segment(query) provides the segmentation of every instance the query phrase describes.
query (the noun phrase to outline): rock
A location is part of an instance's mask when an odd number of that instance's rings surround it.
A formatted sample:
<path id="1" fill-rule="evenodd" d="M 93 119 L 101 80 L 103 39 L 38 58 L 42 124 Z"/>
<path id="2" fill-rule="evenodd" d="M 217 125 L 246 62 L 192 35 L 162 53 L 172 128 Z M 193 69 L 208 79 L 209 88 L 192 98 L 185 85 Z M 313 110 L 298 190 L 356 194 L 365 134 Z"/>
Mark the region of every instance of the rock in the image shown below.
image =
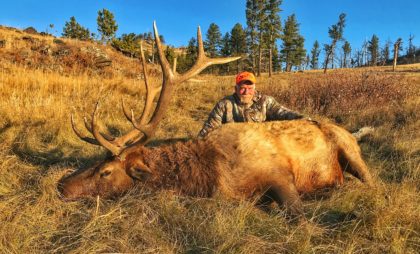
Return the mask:
<path id="1" fill-rule="evenodd" d="M 111 66 L 112 64 L 112 60 L 109 59 L 101 56 L 96 58 L 95 59 L 95 66 L 98 68 L 106 67 L 107 66 Z"/>
<path id="2" fill-rule="evenodd" d="M 81 52 L 91 55 L 95 57 L 95 66 L 98 68 L 109 66 L 112 64 L 112 61 L 105 52 L 98 48 L 93 46 L 86 46 L 88 47 L 83 47 L 79 50 L 81 50 Z"/>
<path id="3" fill-rule="evenodd" d="M 6 40 L 0 40 L 0 48 L 5 48 L 6 46 Z"/>

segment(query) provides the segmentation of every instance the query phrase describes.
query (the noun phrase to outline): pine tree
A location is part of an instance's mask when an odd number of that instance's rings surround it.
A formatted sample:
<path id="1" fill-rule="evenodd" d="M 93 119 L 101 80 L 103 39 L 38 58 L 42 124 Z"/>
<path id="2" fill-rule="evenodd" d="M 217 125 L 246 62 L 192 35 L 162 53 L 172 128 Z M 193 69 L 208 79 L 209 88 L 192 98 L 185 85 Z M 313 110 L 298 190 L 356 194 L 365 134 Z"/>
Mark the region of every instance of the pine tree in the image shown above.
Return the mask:
<path id="1" fill-rule="evenodd" d="M 258 2 L 262 1 L 260 0 L 247 0 L 246 2 L 246 6 L 247 34 L 247 38 L 249 50 L 249 56 L 251 63 L 252 71 L 256 72 L 255 71 L 257 63 L 258 37 L 258 18 L 259 6 Z"/>
<path id="2" fill-rule="evenodd" d="M 179 73 L 183 73 L 184 72 L 191 68 L 195 62 L 198 56 L 197 45 L 197 41 L 195 37 L 192 37 L 189 41 L 187 47 L 185 51 L 185 55 L 184 55 L 178 59 L 178 69 Z"/>
<path id="3" fill-rule="evenodd" d="M 220 52 L 221 56 L 225 56 L 223 57 L 229 56 L 232 54 L 232 50 L 231 37 L 229 33 L 227 31 L 221 40 L 221 47 Z M 229 73 L 230 69 L 230 68 L 232 65 L 232 63 L 228 63 L 230 64 L 227 64 L 219 66 L 219 69 L 223 71 L 225 73 Z"/>
<path id="4" fill-rule="evenodd" d="M 62 35 L 63 37 L 76 39 L 83 40 L 89 40 L 91 39 L 91 35 L 89 30 L 80 25 L 76 20 L 74 16 L 70 17 L 70 21 L 66 22 L 63 28 L 63 32 Z"/>
<path id="5" fill-rule="evenodd" d="M 269 53 L 269 58 L 268 60 L 270 64 L 269 67 L 269 77 L 271 77 L 273 66 L 272 68 L 273 58 L 273 48 L 275 47 L 276 41 L 280 38 L 280 34 L 282 29 L 281 24 L 281 20 L 279 14 L 280 10 L 280 6 L 283 0 L 268 0 L 265 6 L 266 19 L 263 22 L 263 27 L 264 31 L 263 32 L 266 38 L 264 40 L 267 44 L 268 49 Z"/>
<path id="6" fill-rule="evenodd" d="M 232 28 L 231 33 L 231 45 L 232 55 L 235 56 L 240 56 L 246 53 L 247 49 L 246 40 L 246 34 L 241 24 L 238 23 Z M 236 72 L 238 73 L 240 70 L 240 60 L 236 60 Z"/>
<path id="7" fill-rule="evenodd" d="M 343 51 L 343 57 L 344 55 L 343 63 L 343 67 L 346 68 L 348 67 L 348 58 L 351 54 L 351 47 L 349 42 L 347 41 L 345 41 L 342 47 Z"/>
<path id="8" fill-rule="evenodd" d="M 103 9 L 99 11 L 98 12 L 97 20 L 98 32 L 100 33 L 102 42 L 107 42 L 114 38 L 118 27 L 114 18 L 114 14 L 108 10 L 107 9 Z"/>
<path id="9" fill-rule="evenodd" d="M 390 57 L 390 49 L 391 41 L 388 39 L 385 44 L 384 47 L 381 52 L 381 65 L 384 66 L 389 59 Z"/>
<path id="10" fill-rule="evenodd" d="M 290 72 L 293 66 L 300 66 L 304 60 L 306 56 L 306 51 L 304 48 L 304 39 L 299 33 L 299 25 L 294 14 L 289 16 L 285 22 L 285 26 L 283 32 L 282 40 L 283 40 L 281 52 L 282 60 L 286 64 L 285 71 Z"/>
<path id="11" fill-rule="evenodd" d="M 272 55 L 272 63 L 273 71 L 276 72 L 281 71 L 281 62 L 279 54 L 279 50 L 277 44 L 275 44 L 273 48 Z"/>
<path id="12" fill-rule="evenodd" d="M 319 56 L 321 51 L 320 46 L 317 40 L 316 40 L 313 45 L 313 47 L 311 51 L 311 54 L 310 59 L 311 57 L 310 63 L 310 67 L 313 69 L 318 69 Z"/>
<path id="13" fill-rule="evenodd" d="M 342 13 L 339 16 L 339 21 L 335 24 L 330 27 L 328 33 L 329 33 L 329 37 L 332 39 L 331 44 L 325 44 L 324 47 L 326 54 L 324 66 L 324 73 L 326 73 L 330 60 L 333 64 L 334 58 L 336 45 L 338 41 L 342 40 L 345 24 L 345 20 L 346 14 Z"/>
<path id="14" fill-rule="evenodd" d="M 257 76 L 261 76 L 261 72 L 263 55 L 263 51 L 267 46 L 267 42 L 265 34 L 266 34 L 267 21 L 266 6 L 266 1 L 268 0 L 258 0 L 260 1 L 256 1 L 257 13 L 257 22 L 258 40 L 257 38 L 258 44 L 258 61 L 257 72 Z"/>
<path id="15" fill-rule="evenodd" d="M 209 57 L 215 57 L 219 55 L 221 44 L 221 38 L 222 36 L 218 25 L 214 23 L 211 23 L 207 31 L 205 43 L 206 51 Z"/>
<path id="16" fill-rule="evenodd" d="M 371 39 L 368 43 L 369 43 L 368 48 L 368 50 L 370 54 L 371 63 L 369 64 L 372 66 L 376 66 L 378 61 L 379 51 L 379 38 L 375 35 L 373 35 Z"/>
<path id="17" fill-rule="evenodd" d="M 131 57 L 137 57 L 139 53 L 140 49 L 140 44 L 141 36 L 137 35 L 133 33 L 128 33 L 130 34 L 122 34 L 120 38 L 114 38 L 111 42 L 111 46 L 115 48 L 117 50 L 122 52 L 127 55 Z"/>
<path id="18" fill-rule="evenodd" d="M 174 60 L 176 57 L 176 55 L 175 50 L 173 46 L 168 45 L 165 50 L 164 52 L 165 56 L 166 60 L 167 59 L 171 66 L 173 66 L 174 62 Z"/>
<path id="19" fill-rule="evenodd" d="M 410 34 L 408 41 L 409 43 L 406 54 L 408 62 L 409 63 L 415 63 L 416 48 L 413 43 L 414 35 Z"/>

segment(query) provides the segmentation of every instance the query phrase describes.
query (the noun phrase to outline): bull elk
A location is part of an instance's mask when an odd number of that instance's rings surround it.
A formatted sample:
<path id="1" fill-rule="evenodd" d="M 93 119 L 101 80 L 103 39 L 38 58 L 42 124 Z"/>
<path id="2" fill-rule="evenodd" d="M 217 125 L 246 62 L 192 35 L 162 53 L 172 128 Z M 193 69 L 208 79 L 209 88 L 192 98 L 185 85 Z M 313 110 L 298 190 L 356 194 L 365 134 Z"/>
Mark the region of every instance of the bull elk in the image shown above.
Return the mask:
<path id="1" fill-rule="evenodd" d="M 172 70 L 164 56 L 155 23 L 154 32 L 163 75 L 162 89 L 156 108 L 150 120 L 146 123 L 153 99 L 160 90 L 157 86 L 148 85 L 146 65 L 142 51 L 142 60 L 147 90 L 147 95 L 144 109 L 139 119 L 123 105 L 124 112 L 135 128 L 122 137 L 114 138 L 99 131 L 97 123 L 97 105 L 93 112 L 91 123 L 85 120 L 85 125 L 95 138 L 85 137 L 78 131 L 72 118 L 72 126 L 75 132 L 82 140 L 107 148 L 114 155 L 90 168 L 81 169 L 60 180 L 58 188 L 65 199 L 74 199 L 96 195 L 107 196 L 123 193 L 135 185 L 142 185 L 157 189 L 168 189 L 183 195 L 203 197 L 212 197 L 216 192 L 230 198 L 243 199 L 259 197 L 257 204 L 264 207 L 274 202 L 287 207 L 294 214 L 302 214 L 302 206 L 299 193 L 309 193 L 318 189 L 343 183 L 343 172 L 347 171 L 369 185 L 373 185 L 373 180 L 361 156 L 360 149 L 355 138 L 346 130 L 331 123 L 300 120 L 258 123 L 243 123 L 227 124 L 211 133 L 207 138 L 169 144 L 153 147 L 144 146 L 151 137 L 168 104 L 175 85 L 179 84 L 197 74 L 207 66 L 229 62 L 239 59 L 235 57 L 211 59 L 205 56 L 200 30 L 197 31 L 199 53 L 197 61 L 191 70 L 181 75 Z"/>

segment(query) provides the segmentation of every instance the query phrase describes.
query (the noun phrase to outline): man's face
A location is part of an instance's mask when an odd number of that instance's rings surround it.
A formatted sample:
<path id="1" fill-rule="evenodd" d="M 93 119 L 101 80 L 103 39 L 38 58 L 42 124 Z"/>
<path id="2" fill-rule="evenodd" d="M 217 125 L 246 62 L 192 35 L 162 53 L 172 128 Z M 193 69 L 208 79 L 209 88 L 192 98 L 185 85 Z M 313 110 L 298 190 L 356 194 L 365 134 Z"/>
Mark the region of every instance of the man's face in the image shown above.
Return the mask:
<path id="1" fill-rule="evenodd" d="M 255 93 L 255 84 L 253 84 L 249 81 L 245 81 L 235 86 L 235 92 L 239 98 L 241 103 L 244 104 L 251 104 Z"/>

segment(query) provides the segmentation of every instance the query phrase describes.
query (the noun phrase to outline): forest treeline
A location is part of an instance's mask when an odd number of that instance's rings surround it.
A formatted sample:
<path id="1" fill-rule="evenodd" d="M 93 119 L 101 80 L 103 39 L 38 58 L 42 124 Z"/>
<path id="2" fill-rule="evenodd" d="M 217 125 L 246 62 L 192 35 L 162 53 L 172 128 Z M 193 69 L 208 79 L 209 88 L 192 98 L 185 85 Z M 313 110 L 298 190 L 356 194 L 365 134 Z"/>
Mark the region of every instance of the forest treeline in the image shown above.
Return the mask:
<path id="1" fill-rule="evenodd" d="M 397 64 L 404 64 L 420 62 L 420 49 L 413 44 L 414 35 L 410 35 L 407 39 L 404 47 L 402 38 L 395 38 L 395 41 L 388 40 L 383 41 L 374 33 L 371 38 L 364 41 L 362 45 L 351 45 L 345 38 L 346 14 L 341 12 L 336 23 L 326 29 L 330 40 L 325 42 L 314 41 L 311 48 L 307 50 L 304 46 L 305 38 L 300 32 L 298 18 L 294 13 L 282 21 L 281 8 L 282 0 L 246 0 L 245 10 L 246 20 L 246 26 L 239 23 L 235 24 L 230 31 L 222 33 L 219 26 L 215 23 L 211 23 L 204 35 L 204 44 L 206 52 L 210 57 L 235 56 L 242 56 L 241 60 L 227 65 L 212 67 L 207 71 L 216 74 L 234 74 L 241 70 L 249 70 L 259 75 L 264 72 L 271 76 L 272 72 L 314 69 L 324 69 L 324 73 L 331 68 L 349 68 Z M 106 9 L 98 10 L 97 23 L 98 34 L 93 33 L 78 23 L 75 17 L 71 17 L 64 25 L 62 36 L 75 39 L 96 41 L 110 45 L 116 49 L 131 57 L 139 57 L 140 41 L 144 41 L 150 46 L 146 52 L 146 57 L 149 62 L 155 63 L 158 59 L 153 36 L 151 32 L 137 34 L 133 33 L 127 33 L 117 37 L 118 25 L 113 13 Z M 192 37 L 189 41 L 187 46 L 179 48 L 170 45 L 166 46 L 165 55 L 171 63 L 177 57 L 177 70 L 181 73 L 191 67 L 197 57 L 196 38 Z M 164 36 L 160 35 L 160 39 L 165 43 Z"/>

